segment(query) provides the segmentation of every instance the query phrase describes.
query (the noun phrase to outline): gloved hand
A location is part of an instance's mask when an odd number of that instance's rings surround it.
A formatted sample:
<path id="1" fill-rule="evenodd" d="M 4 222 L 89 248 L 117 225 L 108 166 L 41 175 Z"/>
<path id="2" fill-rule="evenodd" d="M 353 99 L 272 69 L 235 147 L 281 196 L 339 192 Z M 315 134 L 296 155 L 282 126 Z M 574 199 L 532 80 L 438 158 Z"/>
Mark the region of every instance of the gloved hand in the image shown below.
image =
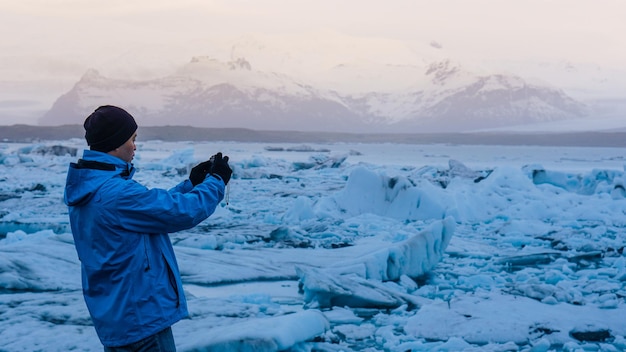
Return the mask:
<path id="1" fill-rule="evenodd" d="M 222 156 L 222 152 L 219 152 L 210 158 L 213 163 L 210 173 L 219 176 L 223 181 L 225 185 L 228 184 L 232 174 L 232 170 L 228 164 L 229 156 Z"/>
<path id="2" fill-rule="evenodd" d="M 190 173 L 189 178 L 192 183 L 194 187 L 198 184 L 202 183 L 206 177 L 210 172 L 212 168 L 213 164 L 211 160 L 206 161 L 201 163 L 192 168 Z"/>

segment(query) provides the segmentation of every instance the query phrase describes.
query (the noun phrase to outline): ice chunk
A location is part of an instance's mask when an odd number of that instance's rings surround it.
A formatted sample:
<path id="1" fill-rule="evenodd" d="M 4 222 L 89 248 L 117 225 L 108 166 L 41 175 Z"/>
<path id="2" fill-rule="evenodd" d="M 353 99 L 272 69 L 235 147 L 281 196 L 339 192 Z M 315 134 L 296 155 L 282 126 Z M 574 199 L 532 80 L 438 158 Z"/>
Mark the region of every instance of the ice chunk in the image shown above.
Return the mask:
<path id="1" fill-rule="evenodd" d="M 238 351 L 242 352 L 251 351 L 257 352 L 268 351 L 283 351 L 300 342 L 304 342 L 324 333 L 329 327 L 329 322 L 319 310 L 307 310 L 301 312 L 269 318 L 252 319 L 244 322 L 226 326 L 212 327 L 209 331 L 201 333 L 197 331 L 191 336 L 187 336 L 180 344 L 179 349 L 186 351 Z"/>
<path id="2" fill-rule="evenodd" d="M 162 170 L 181 169 L 181 171 L 184 169 L 186 173 L 194 166 L 199 162 L 194 159 L 194 148 L 185 148 L 174 152 L 170 155 L 163 159 L 159 161 L 148 162 L 144 163 L 139 160 L 136 161 L 137 166 L 145 170 Z"/>
<path id="3" fill-rule="evenodd" d="M 29 235 L 21 231 L 8 234 L 6 239 L 0 241 L 0 289 L 30 292 L 53 291 L 71 289 L 75 290 L 80 288 L 80 265 L 72 241 L 71 234 L 56 235 L 49 229 Z M 28 253 L 27 257 L 23 253 Z"/>
<path id="4" fill-rule="evenodd" d="M 412 296 L 410 297 L 399 290 L 395 291 L 379 284 L 381 281 L 398 280 L 404 275 L 411 277 L 418 277 L 428 272 L 439 262 L 453 234 L 455 223 L 451 217 L 444 220 L 434 223 L 427 229 L 402 242 L 392 244 L 387 247 L 361 257 L 334 264 L 332 268 L 320 269 L 297 267 L 296 271 L 299 277 L 305 297 L 305 302 L 312 306 L 326 307 L 337 306 L 364 307 L 379 307 L 388 308 L 397 307 L 404 303 L 419 304 Z"/>
<path id="5" fill-rule="evenodd" d="M 368 213 L 405 220 L 416 220 L 443 219 L 446 214 L 446 207 L 438 200 L 442 195 L 440 189 L 428 184 L 424 184 L 419 187 L 414 186 L 407 178 L 402 177 L 392 178 L 378 174 L 362 167 L 352 170 L 345 188 L 337 194 L 335 199 L 340 208 L 349 215 Z"/>
<path id="6" fill-rule="evenodd" d="M 596 169 L 584 174 L 577 174 L 561 171 L 547 170 L 540 168 L 530 169 L 526 167 L 526 171 L 531 173 L 533 183 L 538 184 L 548 184 L 572 192 L 584 195 L 590 195 L 596 193 L 610 193 L 614 199 L 623 198 L 624 192 L 624 184 L 623 186 L 624 172 L 613 170 L 602 170 Z"/>

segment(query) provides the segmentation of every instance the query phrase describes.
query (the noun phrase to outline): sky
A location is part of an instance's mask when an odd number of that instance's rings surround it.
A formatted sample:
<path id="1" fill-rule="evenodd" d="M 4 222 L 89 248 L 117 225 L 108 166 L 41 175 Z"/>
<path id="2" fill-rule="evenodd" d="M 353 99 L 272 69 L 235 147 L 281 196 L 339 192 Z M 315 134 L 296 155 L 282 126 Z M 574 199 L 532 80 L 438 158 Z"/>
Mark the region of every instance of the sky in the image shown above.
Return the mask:
<path id="1" fill-rule="evenodd" d="M 38 52 L 42 46 L 52 50 L 51 46 L 78 48 L 84 46 L 90 49 L 95 44 L 113 45 L 126 42 L 165 43 L 176 40 L 184 41 L 192 38 L 250 33 L 281 34 L 325 30 L 331 30 L 355 36 L 384 37 L 411 41 L 429 37 L 455 47 L 460 51 L 477 51 L 476 55 L 494 46 L 506 47 L 511 55 L 532 53 L 537 56 L 571 53 L 583 58 L 620 62 L 626 55 L 623 38 L 626 28 L 623 17 L 626 12 L 626 4 L 618 0 L 582 1 L 550 0 L 510 1 L 484 0 L 466 1 L 462 0 L 424 1 L 399 0 L 387 2 L 375 1 L 294 1 L 278 0 L 256 1 L 106 1 L 10 1 L 2 0 L 0 4 L 3 33 L 13 33 L 3 38 L 3 50 L 12 49 L 16 52 Z"/>
<path id="2" fill-rule="evenodd" d="M 198 1 L 194 0 L 162 1 L 27 0 L 23 1 L 0 0 L 0 91 L 5 98 L 0 100 L 0 107 L 30 100 L 45 100 L 42 110 L 68 89 L 90 68 L 100 69 L 106 74 L 106 68 L 138 48 L 165 47 L 166 52 L 125 63 L 138 75 L 155 75 L 154 67 L 171 68 L 188 62 L 191 56 L 213 54 L 219 41 L 246 35 L 289 36 L 289 40 L 305 40 L 307 34 L 322 32 L 355 37 L 403 41 L 416 46 L 437 42 L 451 55 L 462 60 L 557 60 L 595 63 L 608 67 L 624 68 L 626 57 L 623 35 L 626 31 L 626 3 L 618 0 L 585 1 L 549 0 L 509 1 L 490 0 L 395 1 L 300 1 L 278 0 L 256 1 Z"/>

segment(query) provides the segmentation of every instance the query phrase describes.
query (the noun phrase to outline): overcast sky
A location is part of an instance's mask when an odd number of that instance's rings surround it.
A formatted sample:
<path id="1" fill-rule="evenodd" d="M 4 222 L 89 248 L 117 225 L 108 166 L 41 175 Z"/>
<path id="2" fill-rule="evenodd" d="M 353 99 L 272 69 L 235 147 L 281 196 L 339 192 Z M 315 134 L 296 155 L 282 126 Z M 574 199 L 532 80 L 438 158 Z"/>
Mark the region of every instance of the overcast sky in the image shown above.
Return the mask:
<path id="1" fill-rule="evenodd" d="M 0 108 L 22 101 L 32 87 L 16 86 L 11 82 L 49 78 L 58 79 L 59 85 L 49 79 L 45 84 L 39 83 L 35 86 L 43 96 L 39 109 L 49 108 L 51 102 L 70 88 L 88 68 L 102 68 L 113 55 L 122 56 L 137 46 L 157 46 L 167 48 L 170 52 L 159 57 L 152 52 L 141 64 L 147 66 L 151 61 L 171 59 L 180 51 L 175 66 L 188 61 L 191 56 L 206 55 L 201 46 L 187 44 L 202 42 L 206 49 L 221 38 L 230 38 L 248 34 L 304 36 L 308 33 L 323 31 L 354 37 L 399 40 L 423 46 L 434 40 L 443 46 L 449 55 L 458 60 L 555 60 L 596 63 L 605 66 L 626 69 L 626 0 L 390 0 L 386 1 L 356 0 L 248 0 L 0 0 L 0 95 Z M 386 55 L 385 47 L 380 47 L 381 57 Z"/>
<path id="2" fill-rule="evenodd" d="M 0 0 L 2 40 L 0 48 L 4 54 L 8 51 L 32 53 L 40 50 L 92 48 L 95 43 L 110 45 L 133 42 L 166 43 L 210 36 L 256 33 L 275 34 L 327 30 L 358 36 L 373 36 L 409 40 L 421 40 L 427 38 L 441 42 L 451 49 L 468 54 L 484 55 L 484 51 L 494 47 L 504 48 L 507 55 L 566 56 L 581 60 L 601 60 L 608 63 L 621 63 L 626 57 L 626 1 L 620 0 L 439 0 L 435 1 L 407 0 L 372 1 L 364 0 L 322 0 L 308 1 L 286 0 L 106 0 Z"/>

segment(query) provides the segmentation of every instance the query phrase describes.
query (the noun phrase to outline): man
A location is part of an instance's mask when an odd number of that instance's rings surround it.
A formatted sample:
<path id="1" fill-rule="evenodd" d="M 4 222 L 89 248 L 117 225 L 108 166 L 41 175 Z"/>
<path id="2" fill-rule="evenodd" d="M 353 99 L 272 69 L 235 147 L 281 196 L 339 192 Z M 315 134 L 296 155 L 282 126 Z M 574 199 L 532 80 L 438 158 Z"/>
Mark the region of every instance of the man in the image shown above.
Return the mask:
<path id="1" fill-rule="evenodd" d="M 192 168 L 189 178 L 168 191 L 163 189 L 148 189 L 131 179 L 135 171 L 131 162 L 134 156 L 137 125 L 133 117 L 123 109 L 113 106 L 101 106 L 84 121 L 85 137 L 90 149 L 84 151 L 82 159 L 70 164 L 65 190 L 64 199 L 69 208 L 70 223 L 78 256 L 81 262 L 83 294 L 98 336 L 106 351 L 176 351 L 170 326 L 188 315 L 179 269 L 168 233 L 192 228 L 210 216 L 224 196 L 225 185 L 229 182 L 232 172 L 228 164 L 228 157 L 218 153 L 208 160 Z"/>

